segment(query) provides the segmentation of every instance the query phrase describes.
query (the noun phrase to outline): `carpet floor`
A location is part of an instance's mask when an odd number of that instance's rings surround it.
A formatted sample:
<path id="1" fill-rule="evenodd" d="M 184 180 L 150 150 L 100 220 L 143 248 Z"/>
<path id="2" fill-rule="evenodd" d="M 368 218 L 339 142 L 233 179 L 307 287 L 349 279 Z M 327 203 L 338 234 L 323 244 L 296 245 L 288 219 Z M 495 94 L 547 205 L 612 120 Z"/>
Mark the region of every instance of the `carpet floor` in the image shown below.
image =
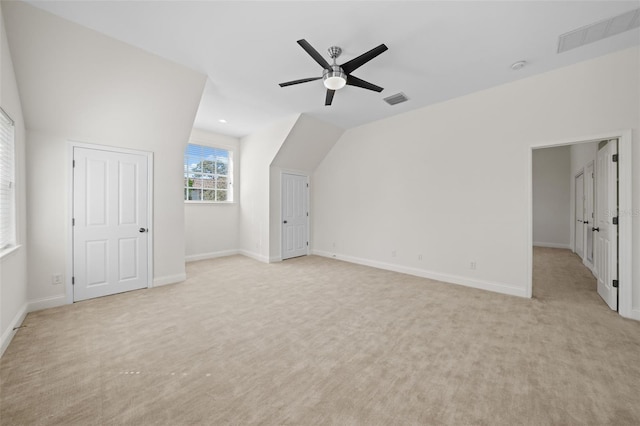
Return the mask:
<path id="1" fill-rule="evenodd" d="M 0 361 L 0 421 L 1 425 L 190 425 L 247 424 L 280 425 L 423 425 L 427 424 L 520 425 L 582 424 L 640 425 L 640 323 L 622 318 L 608 308 L 595 292 L 595 280 L 575 255 L 564 249 L 534 249 L 534 298 L 530 300 L 487 292 L 313 256 L 267 265 L 239 255 L 187 264 L 188 280 L 180 284 L 100 298 L 29 314 Z"/>

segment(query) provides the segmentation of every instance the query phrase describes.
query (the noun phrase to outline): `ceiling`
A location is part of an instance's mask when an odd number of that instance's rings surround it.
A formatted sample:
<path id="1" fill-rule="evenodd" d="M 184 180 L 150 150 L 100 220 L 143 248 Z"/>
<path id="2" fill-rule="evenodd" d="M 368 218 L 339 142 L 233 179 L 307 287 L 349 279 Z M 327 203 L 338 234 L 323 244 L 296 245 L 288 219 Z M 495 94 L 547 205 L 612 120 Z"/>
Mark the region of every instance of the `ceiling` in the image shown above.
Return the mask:
<path id="1" fill-rule="evenodd" d="M 640 44 L 640 30 L 635 29 L 558 55 L 558 37 L 562 34 L 639 7 L 640 1 L 467 1 L 389 1 L 385 2 L 289 1 L 280 2 L 264 1 L 175 1 L 33 1 L 29 3 L 62 17 L 206 74 L 208 79 L 195 122 L 195 127 L 223 134 L 241 137 L 293 113 L 305 113 L 345 129 L 505 83 Z M 324 106 L 325 91 L 321 80 L 283 88 L 277 86 L 280 82 L 322 75 L 322 69 L 295 41 L 305 39 L 329 60 L 327 48 L 336 44 L 344 50 L 337 63 L 343 63 L 382 43 L 390 49 L 355 71 L 353 75 L 385 88 L 382 94 L 349 86 L 336 93 L 332 106 Z M 394 106 L 383 103 L 383 98 L 403 91 L 410 101 Z M 528 66 L 514 72 L 510 66 L 518 60 L 527 60 Z"/>

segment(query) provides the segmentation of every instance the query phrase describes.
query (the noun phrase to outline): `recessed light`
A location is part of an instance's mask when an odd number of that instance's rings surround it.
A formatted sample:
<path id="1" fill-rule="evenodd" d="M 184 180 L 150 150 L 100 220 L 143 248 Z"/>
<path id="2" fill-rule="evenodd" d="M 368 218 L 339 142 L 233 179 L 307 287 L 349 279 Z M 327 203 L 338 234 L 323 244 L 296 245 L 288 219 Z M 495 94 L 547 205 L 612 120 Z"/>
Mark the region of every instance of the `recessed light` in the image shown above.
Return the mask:
<path id="1" fill-rule="evenodd" d="M 219 122 L 225 124 L 223 123 L 227 123 L 227 120 L 223 119 L 220 119 L 218 120 Z"/>
<path id="2" fill-rule="evenodd" d="M 516 71 L 520 70 L 526 66 L 527 64 L 527 62 L 523 60 L 515 62 L 511 66 L 512 70 Z"/>

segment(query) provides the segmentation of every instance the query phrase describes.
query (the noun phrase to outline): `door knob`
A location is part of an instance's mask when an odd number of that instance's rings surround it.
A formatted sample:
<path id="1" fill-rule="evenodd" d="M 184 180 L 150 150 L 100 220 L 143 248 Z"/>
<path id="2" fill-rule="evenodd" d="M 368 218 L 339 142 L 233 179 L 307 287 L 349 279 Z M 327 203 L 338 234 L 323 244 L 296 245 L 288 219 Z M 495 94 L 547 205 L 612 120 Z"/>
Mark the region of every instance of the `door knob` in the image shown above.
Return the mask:
<path id="1" fill-rule="evenodd" d="M 583 221 L 581 220 L 577 220 L 578 222 L 583 223 Z"/>
<path id="2" fill-rule="evenodd" d="M 140 228 L 139 231 L 141 233 L 148 232 L 148 229 L 144 228 Z"/>
<path id="3" fill-rule="evenodd" d="M 592 227 L 592 231 L 600 232 L 598 231 L 600 231 L 599 227 Z"/>
<path id="4" fill-rule="evenodd" d="M 286 224 L 287 224 L 287 220 L 284 220 L 283 223 Z"/>
<path id="5" fill-rule="evenodd" d="M 585 221 L 582 223 L 586 224 L 589 224 L 589 221 Z"/>

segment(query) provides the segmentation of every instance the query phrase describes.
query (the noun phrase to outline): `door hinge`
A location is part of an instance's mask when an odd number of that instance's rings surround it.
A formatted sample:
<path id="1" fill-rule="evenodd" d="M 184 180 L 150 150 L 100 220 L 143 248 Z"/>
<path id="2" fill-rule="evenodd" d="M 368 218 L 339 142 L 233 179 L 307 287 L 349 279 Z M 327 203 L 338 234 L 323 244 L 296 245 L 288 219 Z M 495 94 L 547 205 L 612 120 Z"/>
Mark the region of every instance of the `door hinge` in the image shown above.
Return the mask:
<path id="1" fill-rule="evenodd" d="M 72 167 L 75 168 L 75 160 L 72 160 Z"/>
<path id="2" fill-rule="evenodd" d="M 612 223 L 615 225 L 618 225 L 618 217 L 613 217 L 612 219 Z"/>
<path id="3" fill-rule="evenodd" d="M 309 242 L 307 240 L 306 245 L 309 246 Z"/>
<path id="4" fill-rule="evenodd" d="M 618 154 L 613 154 L 612 157 L 612 161 L 614 162 L 618 162 Z"/>
<path id="5" fill-rule="evenodd" d="M 618 288 L 619 285 L 618 280 L 614 280 L 612 281 L 612 285 L 614 288 Z"/>
<path id="6" fill-rule="evenodd" d="M 308 211 L 306 214 L 307 218 L 309 215 Z"/>
<path id="7" fill-rule="evenodd" d="M 72 277 L 72 285 L 75 285 L 75 277 Z"/>
<path id="8" fill-rule="evenodd" d="M 75 226 L 75 218 L 72 218 L 72 226 Z"/>

